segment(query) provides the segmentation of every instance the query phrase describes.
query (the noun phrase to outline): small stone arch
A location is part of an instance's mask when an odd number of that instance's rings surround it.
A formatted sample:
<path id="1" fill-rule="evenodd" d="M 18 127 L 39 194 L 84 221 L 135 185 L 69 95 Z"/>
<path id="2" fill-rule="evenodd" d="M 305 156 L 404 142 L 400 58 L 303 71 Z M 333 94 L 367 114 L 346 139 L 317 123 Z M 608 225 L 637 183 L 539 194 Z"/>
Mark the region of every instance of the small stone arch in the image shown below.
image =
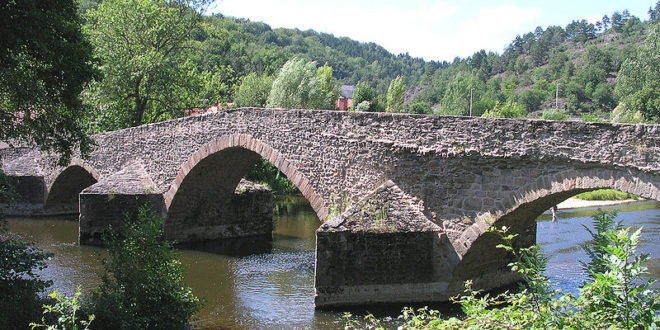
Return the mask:
<path id="1" fill-rule="evenodd" d="M 456 294 L 462 292 L 464 280 L 473 279 L 474 287 L 480 289 L 490 289 L 509 284 L 517 280 L 517 276 L 509 271 L 507 256 L 501 249 L 494 249 L 499 242 L 494 235 L 485 233 L 491 225 L 509 227 L 511 233 L 519 234 L 517 246 L 529 246 L 536 243 L 536 218 L 551 207 L 579 193 L 601 189 L 613 189 L 637 195 L 647 199 L 660 201 L 658 176 L 635 170 L 603 169 L 591 169 L 589 170 L 573 170 L 541 176 L 521 187 L 502 203 L 504 209 L 494 210 L 483 215 L 472 225 L 465 230 L 460 238 L 452 243 L 460 258 L 449 286 L 449 294 Z"/>
<path id="2" fill-rule="evenodd" d="M 216 140 L 208 143 L 204 145 L 190 157 L 186 160 L 180 168 L 174 181 L 164 195 L 166 207 L 169 209 L 180 187 L 186 178 L 197 165 L 211 155 L 234 148 L 241 148 L 252 152 L 267 160 L 276 167 L 293 182 L 293 183 L 310 203 L 317 215 L 322 221 L 326 219 L 329 214 L 328 209 L 323 200 L 316 192 L 307 178 L 277 150 L 272 148 L 263 142 L 247 134 L 233 134 L 224 136 Z"/>
<path id="3" fill-rule="evenodd" d="M 98 182 L 100 177 L 98 173 L 95 169 L 79 159 L 72 159 L 70 165 L 58 174 L 48 187 L 48 192 L 45 205 L 46 208 L 60 207 L 72 212 L 77 209 L 78 203 L 78 196 L 82 190 Z"/>

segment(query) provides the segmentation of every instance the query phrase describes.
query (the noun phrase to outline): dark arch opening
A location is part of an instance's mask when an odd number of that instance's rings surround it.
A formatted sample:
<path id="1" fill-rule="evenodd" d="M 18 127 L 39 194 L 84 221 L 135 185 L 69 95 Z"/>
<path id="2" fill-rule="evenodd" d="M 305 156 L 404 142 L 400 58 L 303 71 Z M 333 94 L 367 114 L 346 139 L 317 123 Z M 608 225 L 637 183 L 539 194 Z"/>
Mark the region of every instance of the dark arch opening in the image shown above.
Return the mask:
<path id="1" fill-rule="evenodd" d="M 79 211 L 79 195 L 81 191 L 97 182 L 97 180 L 87 170 L 80 166 L 74 165 L 69 167 L 60 173 L 51 186 L 46 201 L 45 207 L 53 212 L 64 214 L 77 214 Z"/>
<path id="2" fill-rule="evenodd" d="M 456 268 L 448 289 L 449 295 L 455 295 L 463 292 L 465 280 L 473 280 L 473 288 L 488 290 L 507 286 L 516 282 L 521 278 L 515 273 L 511 272 L 508 264 L 513 261 L 513 257 L 504 250 L 495 247 L 502 242 L 495 234 L 485 233 L 475 240 Z M 580 188 L 552 194 L 521 205 L 513 211 L 499 218 L 493 225 L 499 227 L 506 226 L 510 233 L 519 235 L 514 241 L 514 247 L 528 247 L 537 243 L 537 219 L 544 213 L 561 202 L 581 193 L 598 190 L 602 188 L 594 188 L 590 189 Z"/>
<path id="3" fill-rule="evenodd" d="M 239 146 L 227 148 L 211 154 L 198 162 L 187 174 L 179 186 L 169 207 L 167 220 L 164 227 L 166 237 L 182 242 L 195 242 L 228 238 L 238 238 L 254 236 L 271 236 L 273 228 L 273 194 L 262 186 L 242 180 L 251 170 L 265 162 L 257 152 Z"/>

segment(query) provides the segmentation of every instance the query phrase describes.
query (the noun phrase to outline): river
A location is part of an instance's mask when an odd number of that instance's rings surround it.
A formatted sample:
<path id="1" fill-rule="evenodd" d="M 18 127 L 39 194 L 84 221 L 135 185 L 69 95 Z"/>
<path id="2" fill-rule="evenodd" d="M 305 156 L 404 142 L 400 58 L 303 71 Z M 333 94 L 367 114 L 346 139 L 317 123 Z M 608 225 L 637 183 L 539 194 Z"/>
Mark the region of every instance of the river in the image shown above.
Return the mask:
<path id="1" fill-rule="evenodd" d="M 186 278 L 195 294 L 205 299 L 204 309 L 196 316 L 196 326 L 203 328 L 220 328 L 239 329 L 274 328 L 330 329 L 343 328 L 342 312 L 314 311 L 313 299 L 315 231 L 320 224 L 309 204 L 299 198 L 287 198 L 276 203 L 272 242 L 261 240 L 243 240 L 227 244 L 210 243 L 181 249 L 181 261 L 187 265 Z M 106 254 L 102 248 L 77 245 L 77 222 L 58 219 L 8 219 L 10 231 L 36 242 L 39 247 L 55 254 L 41 276 L 54 281 L 54 286 L 71 296 L 79 284 L 84 294 L 99 285 L 99 274 L 103 271 L 101 260 Z M 590 226 L 593 209 L 559 210 L 557 222 L 551 222 L 549 213 L 539 216 L 537 240 L 549 261 L 546 274 L 565 291 L 575 292 L 584 279 L 579 260 L 585 260 L 586 255 L 579 246 L 591 238 L 582 225 Z M 647 264 L 652 278 L 660 278 L 660 256 L 658 252 L 660 241 L 660 202 L 646 201 L 608 207 L 617 209 L 624 226 L 644 227 L 639 250 L 652 256 Z"/>

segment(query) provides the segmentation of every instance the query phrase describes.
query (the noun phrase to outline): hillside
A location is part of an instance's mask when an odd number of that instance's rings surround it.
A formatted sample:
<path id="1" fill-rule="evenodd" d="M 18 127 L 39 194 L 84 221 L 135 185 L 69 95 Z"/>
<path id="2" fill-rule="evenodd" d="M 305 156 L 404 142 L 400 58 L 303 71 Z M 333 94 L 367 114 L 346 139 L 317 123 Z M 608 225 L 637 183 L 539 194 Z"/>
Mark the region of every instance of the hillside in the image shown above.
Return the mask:
<path id="1" fill-rule="evenodd" d="M 470 89 L 473 89 L 474 109 L 473 114 L 479 115 L 494 107 L 496 103 L 516 102 L 533 116 L 538 116 L 542 110 L 553 108 L 557 102 L 560 109 L 565 109 L 575 115 L 587 113 L 597 116 L 605 116 L 619 103 L 614 91 L 616 78 L 622 63 L 630 56 L 636 54 L 636 50 L 643 42 L 651 22 L 642 22 L 639 18 L 629 15 L 624 9 L 624 14 L 614 13 L 611 17 L 617 17 L 616 24 L 603 25 L 602 21 L 595 25 L 582 20 L 573 22 L 566 27 L 552 26 L 545 29 L 538 27 L 534 31 L 515 38 L 502 54 L 480 51 L 467 58 L 454 61 L 448 68 L 439 70 L 430 76 L 423 76 L 419 83 L 422 91 L 410 99 L 408 103 L 421 103 L 428 107 L 432 106 L 435 113 L 467 115 Z"/>
<path id="2" fill-rule="evenodd" d="M 514 102 L 519 104 L 532 116 L 538 117 L 543 110 L 553 108 L 558 94 L 558 106 L 574 115 L 589 114 L 604 118 L 618 103 L 614 88 L 617 74 L 623 62 L 643 43 L 650 21 L 645 22 L 624 10 L 610 15 L 595 24 L 582 20 L 577 20 L 565 27 L 556 26 L 540 27 L 521 36 L 516 36 L 502 54 L 482 50 L 467 58 L 457 58 L 451 63 L 428 62 L 408 55 L 394 55 L 375 43 L 363 43 L 344 37 L 307 30 L 272 28 L 264 23 L 218 15 L 206 17 L 195 35 L 201 55 L 196 58 L 197 64 L 206 69 L 221 65 L 230 66 L 237 78 L 252 72 L 273 75 L 289 59 L 295 56 L 314 61 L 319 65 L 327 63 L 334 68 L 333 74 L 340 84 L 355 84 L 362 81 L 373 87 L 377 94 L 385 94 L 390 81 L 398 75 L 403 76 L 409 88 L 407 95 L 407 108 L 417 112 L 460 115 L 468 115 L 470 88 L 473 93 L 473 115 L 480 115 L 499 104 Z"/>
<path id="3" fill-rule="evenodd" d="M 565 26 L 538 27 L 533 31 L 514 37 L 502 53 L 481 50 L 466 58 L 455 58 L 451 63 L 428 61 L 405 54 L 394 55 L 375 43 L 366 43 L 311 30 L 272 28 L 267 24 L 219 14 L 200 16 L 191 27 L 177 32 L 187 36 L 167 54 L 159 65 L 144 65 L 154 73 L 146 75 L 151 81 L 133 81 L 138 77 L 143 77 L 142 67 L 130 68 L 131 62 L 117 62 L 115 69 L 126 73 L 123 95 L 107 95 L 119 90 L 109 82 L 117 76 L 109 73 L 90 91 L 88 100 L 92 108 L 100 109 L 90 116 L 90 131 L 101 131 L 178 117 L 186 114 L 183 110 L 234 101 L 242 83 L 249 80 L 258 87 L 259 102 L 250 105 L 262 106 L 272 89 L 273 82 L 286 62 L 294 58 L 315 62 L 317 67 L 329 65 L 330 85 L 357 85 L 356 92 L 361 98 L 354 100 L 356 106 L 367 101 L 359 110 L 385 112 L 388 87 L 397 76 L 403 77 L 405 102 L 394 111 L 447 115 L 469 115 L 472 98 L 472 115 L 529 117 L 564 120 L 568 115 L 586 120 L 608 120 L 613 109 L 622 104 L 622 97 L 642 92 L 632 105 L 618 107 L 628 119 L 640 120 L 644 109 L 651 109 L 647 120 L 660 116 L 657 112 L 654 64 L 650 64 L 651 74 L 643 74 L 652 82 L 641 90 L 634 81 L 640 73 L 631 71 L 628 79 L 617 79 L 624 63 L 640 54 L 653 54 L 655 50 L 645 46 L 646 35 L 660 23 L 660 0 L 646 20 L 633 16 L 626 9 L 606 15 L 594 25 L 581 18 Z M 118 39 L 111 42 L 97 38 L 96 52 L 99 57 L 111 62 L 117 50 L 142 48 L 158 54 L 160 50 L 138 32 L 122 49 L 114 46 Z M 122 1 L 80 0 L 80 12 L 94 12 L 102 3 L 118 7 Z M 125 102 L 136 94 L 130 88 L 137 85 L 150 93 L 160 93 L 159 96 L 141 96 L 141 101 Z M 83 15 L 83 18 L 111 16 L 112 10 L 101 14 Z M 135 116 L 134 104 L 140 104 L 145 116 Z M 148 60 L 151 53 L 126 55 Z M 246 87 L 246 94 L 257 93 L 256 87 Z M 155 21 L 149 23 L 154 31 L 161 29 Z M 627 80 L 628 87 L 621 88 L 619 80 Z M 168 7 L 167 2 L 152 1 L 159 6 Z M 99 29 L 88 22 L 88 31 Z"/>
<path id="4" fill-rule="evenodd" d="M 205 18 L 201 26 L 195 34 L 195 39 L 198 43 L 198 47 L 202 50 L 196 60 L 199 65 L 206 68 L 223 65 L 230 66 L 238 78 L 253 72 L 272 75 L 288 60 L 295 56 L 317 62 L 319 66 L 327 63 L 333 67 L 333 75 L 340 83 L 353 85 L 360 81 L 369 81 L 378 92 L 385 93 L 390 82 L 398 75 L 405 76 L 410 85 L 417 84 L 427 65 L 437 68 L 441 65 L 435 62 L 426 62 L 420 58 L 414 58 L 406 54 L 395 56 L 382 47 L 374 43 L 363 43 L 344 37 L 336 37 L 330 34 L 306 30 L 278 28 L 273 30 L 268 24 L 216 14 Z"/>

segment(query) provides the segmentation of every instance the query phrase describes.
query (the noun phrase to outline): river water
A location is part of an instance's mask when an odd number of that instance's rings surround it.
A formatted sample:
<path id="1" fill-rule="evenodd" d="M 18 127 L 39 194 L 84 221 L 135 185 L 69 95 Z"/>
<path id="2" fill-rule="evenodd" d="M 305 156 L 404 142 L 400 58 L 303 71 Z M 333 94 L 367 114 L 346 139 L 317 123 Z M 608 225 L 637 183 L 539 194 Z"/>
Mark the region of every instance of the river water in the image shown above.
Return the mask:
<path id="1" fill-rule="evenodd" d="M 272 242 L 262 239 L 236 241 L 229 244 L 209 243 L 202 245 L 182 247 L 180 260 L 187 265 L 186 278 L 195 294 L 205 299 L 204 309 L 196 316 L 196 326 L 202 328 L 253 329 L 330 329 L 343 328 L 342 312 L 314 311 L 313 298 L 315 231 L 320 223 L 310 206 L 303 199 L 288 198 L 276 203 Z M 42 272 L 42 277 L 53 280 L 55 287 L 71 296 L 79 285 L 85 294 L 99 285 L 99 274 L 103 271 L 101 260 L 106 254 L 102 248 L 77 245 L 77 222 L 58 219 L 8 219 L 10 231 L 36 242 L 39 247 L 56 255 L 48 263 L 48 268 Z M 550 258 L 546 274 L 565 291 L 575 292 L 584 279 L 579 260 L 586 260 L 586 255 L 579 246 L 591 238 L 582 225 L 590 226 L 593 209 L 559 210 L 557 222 L 551 222 L 549 213 L 539 216 L 537 240 L 545 255 Z M 651 259 L 647 264 L 652 277 L 658 279 L 660 274 L 660 202 L 645 201 L 615 206 L 624 225 L 644 228 L 639 251 L 651 254 Z"/>

